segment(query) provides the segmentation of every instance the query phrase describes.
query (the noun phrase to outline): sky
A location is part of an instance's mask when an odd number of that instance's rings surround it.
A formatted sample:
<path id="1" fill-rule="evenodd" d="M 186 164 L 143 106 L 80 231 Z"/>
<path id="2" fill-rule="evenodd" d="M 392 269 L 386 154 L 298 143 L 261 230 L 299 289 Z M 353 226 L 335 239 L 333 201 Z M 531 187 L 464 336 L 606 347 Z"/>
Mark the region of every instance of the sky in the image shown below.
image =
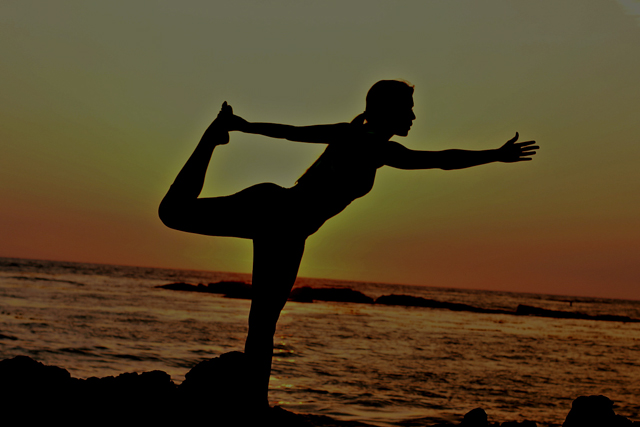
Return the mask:
<path id="1" fill-rule="evenodd" d="M 157 217 L 157 205 L 225 100 L 246 120 L 301 125 L 347 122 L 363 111 L 367 88 L 380 79 L 404 79 L 415 85 L 415 123 L 408 137 L 394 139 L 413 150 L 494 149 L 519 132 L 522 140 L 536 140 L 541 149 L 533 161 L 510 164 L 495 163 L 458 171 L 429 170 L 411 171 L 381 168 L 371 193 L 353 203 L 308 239 L 299 276 L 377 282 L 582 296 L 640 299 L 640 34 L 640 0 L 576 0 L 326 1 L 109 1 L 0 1 L 0 148 L 0 256 L 250 273 L 252 248 L 249 240 L 193 235 L 166 228 Z M 215 151 L 202 195 L 209 197 L 230 194 L 262 181 L 289 187 L 322 152 L 323 147 L 233 132 L 230 144 Z"/>

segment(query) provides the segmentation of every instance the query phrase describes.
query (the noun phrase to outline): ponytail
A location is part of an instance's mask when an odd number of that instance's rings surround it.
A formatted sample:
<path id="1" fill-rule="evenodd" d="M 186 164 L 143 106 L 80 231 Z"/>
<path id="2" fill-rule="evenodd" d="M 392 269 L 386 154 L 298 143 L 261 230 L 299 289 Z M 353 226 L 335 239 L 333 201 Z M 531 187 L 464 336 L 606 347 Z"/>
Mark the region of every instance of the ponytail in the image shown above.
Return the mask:
<path id="1" fill-rule="evenodd" d="M 350 123 L 354 125 L 364 125 L 364 123 L 366 119 L 366 111 L 356 116 Z"/>

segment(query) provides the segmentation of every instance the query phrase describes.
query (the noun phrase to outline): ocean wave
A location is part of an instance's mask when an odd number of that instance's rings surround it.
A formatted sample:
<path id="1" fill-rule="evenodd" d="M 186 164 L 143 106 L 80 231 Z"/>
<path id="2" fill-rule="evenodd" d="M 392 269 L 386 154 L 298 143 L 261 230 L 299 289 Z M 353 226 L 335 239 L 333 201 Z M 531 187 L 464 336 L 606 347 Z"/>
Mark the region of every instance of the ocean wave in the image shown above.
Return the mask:
<path id="1" fill-rule="evenodd" d="M 8 276 L 7 278 L 20 280 L 39 281 L 43 281 L 63 283 L 72 284 L 78 286 L 85 286 L 85 284 L 79 282 L 67 280 L 48 278 L 44 277 L 24 276 Z"/>

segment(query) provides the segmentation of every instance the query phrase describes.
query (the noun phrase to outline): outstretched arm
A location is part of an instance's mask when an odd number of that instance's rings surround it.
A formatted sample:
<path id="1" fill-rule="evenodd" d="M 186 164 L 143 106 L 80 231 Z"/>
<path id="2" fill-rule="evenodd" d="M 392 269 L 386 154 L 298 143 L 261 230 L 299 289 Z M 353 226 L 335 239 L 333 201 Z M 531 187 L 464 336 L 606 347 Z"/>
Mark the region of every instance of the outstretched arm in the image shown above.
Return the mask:
<path id="1" fill-rule="evenodd" d="M 245 128 L 240 130 L 246 133 L 258 134 L 274 138 L 286 139 L 291 141 L 313 143 L 323 143 L 327 144 L 335 140 L 339 135 L 344 133 L 346 123 L 306 126 L 297 126 L 269 123 L 251 123 L 247 122 Z"/>
<path id="2" fill-rule="evenodd" d="M 539 147 L 534 145 L 536 141 L 529 141 L 517 143 L 518 135 L 517 131 L 515 137 L 508 141 L 501 147 L 497 149 L 476 151 L 455 149 L 440 151 L 419 151 L 409 149 L 395 142 L 389 151 L 385 164 L 400 169 L 424 169 L 437 168 L 446 170 L 461 169 L 493 162 L 505 162 L 509 163 L 532 160 L 531 156 L 535 155 Z"/>
<path id="3" fill-rule="evenodd" d="M 236 130 L 246 133 L 257 134 L 273 138 L 286 139 L 291 141 L 313 143 L 323 143 L 327 144 L 336 140 L 338 136 L 349 130 L 350 127 L 348 123 L 329 124 L 308 126 L 295 126 L 282 124 L 250 122 L 234 114 L 229 110 L 231 114 L 225 118 L 229 132 Z"/>

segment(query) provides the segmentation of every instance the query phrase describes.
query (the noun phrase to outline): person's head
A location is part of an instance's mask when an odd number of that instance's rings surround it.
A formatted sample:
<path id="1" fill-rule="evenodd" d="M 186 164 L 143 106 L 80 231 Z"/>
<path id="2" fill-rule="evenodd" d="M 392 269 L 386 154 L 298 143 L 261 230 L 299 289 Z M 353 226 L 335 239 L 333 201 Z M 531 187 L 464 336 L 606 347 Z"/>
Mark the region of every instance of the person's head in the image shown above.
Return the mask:
<path id="1" fill-rule="evenodd" d="M 407 135 L 414 119 L 416 118 L 412 110 L 414 105 L 413 98 L 414 86 L 404 81 L 394 80 L 381 80 L 374 84 L 367 93 L 366 100 L 366 109 L 364 115 L 365 119 L 372 127 L 385 132 L 401 136 Z"/>

